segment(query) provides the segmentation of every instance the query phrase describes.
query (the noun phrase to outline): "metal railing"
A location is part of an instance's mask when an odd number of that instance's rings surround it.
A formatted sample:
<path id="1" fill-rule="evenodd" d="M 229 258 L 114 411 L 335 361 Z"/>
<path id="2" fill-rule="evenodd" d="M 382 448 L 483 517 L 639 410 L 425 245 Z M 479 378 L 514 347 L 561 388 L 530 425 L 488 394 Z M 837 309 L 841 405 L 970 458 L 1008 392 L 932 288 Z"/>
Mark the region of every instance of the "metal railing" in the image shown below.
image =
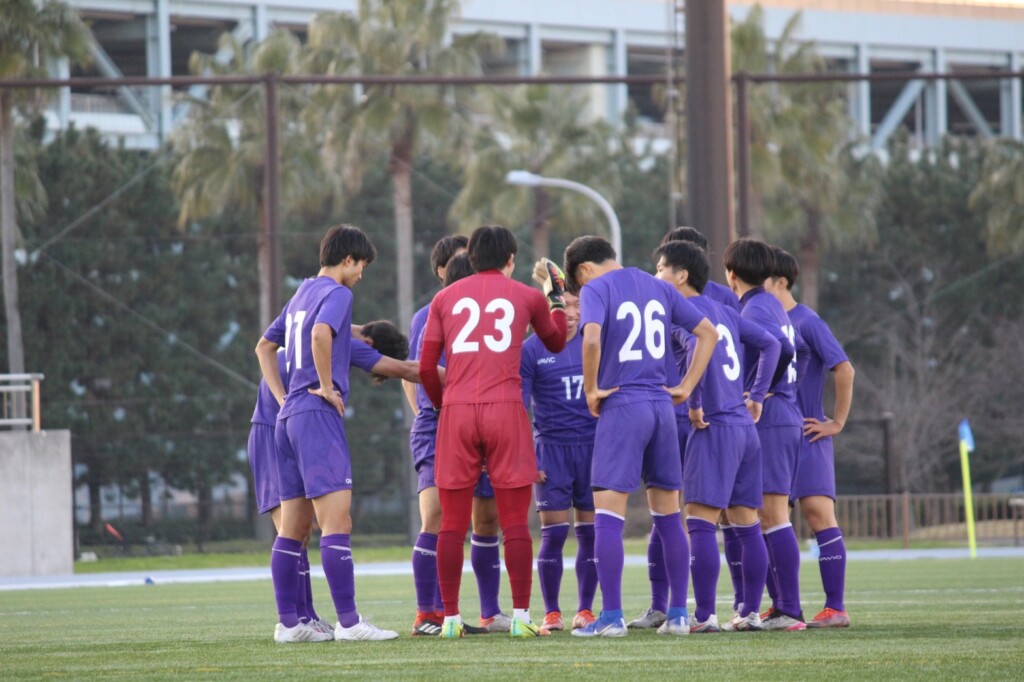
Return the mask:
<path id="1" fill-rule="evenodd" d="M 22 426 L 31 427 L 33 432 L 41 431 L 40 384 L 45 375 L 34 374 L 0 374 L 0 427 L 17 427 Z M 30 404 L 31 410 L 27 409 Z"/>

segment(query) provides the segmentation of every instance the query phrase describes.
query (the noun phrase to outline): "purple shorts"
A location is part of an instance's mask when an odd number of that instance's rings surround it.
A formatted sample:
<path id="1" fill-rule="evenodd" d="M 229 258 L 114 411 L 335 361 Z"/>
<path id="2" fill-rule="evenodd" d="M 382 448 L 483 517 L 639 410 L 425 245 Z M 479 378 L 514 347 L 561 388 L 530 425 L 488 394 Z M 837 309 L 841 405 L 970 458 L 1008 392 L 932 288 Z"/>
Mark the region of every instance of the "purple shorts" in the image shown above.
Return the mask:
<path id="1" fill-rule="evenodd" d="M 762 455 L 763 493 L 770 494 L 789 495 L 792 490 L 797 460 L 802 440 L 802 432 L 800 426 L 775 426 L 762 428 L 758 424 L 757 431 L 760 438 Z"/>
<path id="2" fill-rule="evenodd" d="M 421 492 L 427 488 L 436 487 L 434 476 L 434 459 L 432 456 L 428 459 L 423 459 L 417 462 L 416 469 L 418 480 L 417 489 L 417 493 Z M 474 497 L 486 499 L 494 499 L 494 491 L 489 477 L 486 471 L 482 472 L 474 489 Z"/>
<path id="3" fill-rule="evenodd" d="M 418 472 L 421 463 L 427 460 L 433 461 L 435 454 L 435 449 L 437 432 L 436 431 L 416 432 L 411 432 L 409 438 L 410 450 L 414 467 Z M 432 482 L 427 488 L 433 486 Z"/>
<path id="4" fill-rule="evenodd" d="M 593 493 L 590 482 L 593 451 L 593 446 L 589 443 L 585 445 L 547 444 L 538 441 L 536 445 L 541 467 L 547 476 L 544 483 L 535 485 L 536 511 L 560 511 L 572 508 L 584 511 L 594 511 Z"/>
<path id="5" fill-rule="evenodd" d="M 805 436 L 801 441 L 791 499 L 799 499 L 812 496 L 825 496 L 835 499 L 836 493 L 833 442 L 831 437 L 825 438 L 810 444 Z"/>
<path id="6" fill-rule="evenodd" d="M 341 417 L 336 412 L 318 411 L 304 411 L 279 420 L 274 433 L 278 451 L 278 470 L 280 482 L 280 499 L 285 500 L 301 497 L 313 499 L 332 492 L 352 489 L 351 461 Z"/>
<path id="7" fill-rule="evenodd" d="M 602 409 L 596 430 L 591 479 L 593 487 L 629 493 L 638 489 L 643 480 L 647 486 L 668 490 L 680 490 L 682 486 L 682 473 L 680 464 L 679 445 L 675 414 L 669 400 L 659 400 L 624 404 Z"/>
<path id="8" fill-rule="evenodd" d="M 720 509 L 726 509 L 732 506 L 740 506 L 756 509 L 762 506 L 762 488 L 761 445 L 754 424 L 742 425 L 713 424 L 706 429 L 694 430 L 689 437 L 683 479 L 686 503 L 697 503 Z"/>
<path id="9" fill-rule="evenodd" d="M 258 512 L 264 514 L 279 506 L 281 499 L 279 491 L 279 476 L 277 468 L 277 451 L 275 441 L 275 427 L 269 424 L 253 423 L 250 432 L 247 449 L 249 461 L 253 477 L 254 489 Z"/>

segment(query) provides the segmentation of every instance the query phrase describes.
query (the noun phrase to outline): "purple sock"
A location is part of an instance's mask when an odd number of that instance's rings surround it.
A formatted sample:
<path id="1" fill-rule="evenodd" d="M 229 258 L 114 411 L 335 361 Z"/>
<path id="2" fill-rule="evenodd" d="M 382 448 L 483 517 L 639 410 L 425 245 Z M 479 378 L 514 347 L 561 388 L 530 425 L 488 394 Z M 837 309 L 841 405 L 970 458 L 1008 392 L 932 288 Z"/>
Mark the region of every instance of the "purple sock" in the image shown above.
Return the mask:
<path id="1" fill-rule="evenodd" d="M 474 533 L 471 536 L 471 547 L 470 558 L 472 567 L 476 577 L 480 601 L 481 617 L 488 618 L 500 612 L 499 593 L 501 578 L 501 569 L 499 540 L 497 536 L 481 536 Z"/>
<path id="2" fill-rule="evenodd" d="M 302 543 L 298 541 L 278 536 L 272 548 L 271 561 L 271 573 L 280 622 L 286 627 L 293 627 L 300 622 L 296 608 L 299 575 L 298 567 Z"/>
<path id="3" fill-rule="evenodd" d="M 759 521 L 747 526 L 732 525 L 732 527 L 741 544 L 741 556 L 743 579 L 743 602 L 740 607 L 740 616 L 759 612 L 768 569 L 768 554 Z"/>
<path id="4" fill-rule="evenodd" d="M 742 549 L 739 537 L 731 525 L 721 525 L 724 542 L 724 552 L 734 591 L 733 610 L 738 612 L 743 601 L 743 580 Z"/>
<path id="5" fill-rule="evenodd" d="M 720 558 L 714 524 L 698 517 L 687 517 L 686 522 L 690 537 L 691 551 L 691 569 L 694 595 L 696 603 L 695 617 L 698 622 L 705 622 L 716 610 L 716 593 L 720 569 Z"/>
<path id="6" fill-rule="evenodd" d="M 300 559 L 300 566 L 302 567 L 305 601 L 305 607 L 307 618 L 314 620 L 319 620 L 319 616 L 314 607 L 311 583 L 311 569 L 308 557 L 307 549 L 303 548 Z"/>
<path id="7" fill-rule="evenodd" d="M 335 605 L 339 623 L 346 628 L 355 625 L 359 620 L 355 599 L 354 570 L 349 534 L 322 535 L 321 542 L 321 559 L 331 595 Z"/>
<path id="8" fill-rule="evenodd" d="M 444 606 L 440 588 L 439 579 L 435 578 L 434 595 L 434 611 L 443 615 L 444 613 Z"/>
<path id="9" fill-rule="evenodd" d="M 602 611 L 621 611 L 621 585 L 624 561 L 623 533 L 624 519 L 615 513 L 604 510 L 597 510 L 595 517 L 595 555 L 597 563 L 597 573 L 602 595 Z"/>
<path id="10" fill-rule="evenodd" d="M 598 583 L 594 547 L 595 532 L 593 523 L 577 523 L 575 530 L 578 546 L 575 565 L 578 589 L 578 610 L 592 610 L 594 598 Z"/>
<path id="11" fill-rule="evenodd" d="M 421 532 L 418 537 L 412 551 L 412 567 L 417 607 L 419 612 L 430 613 L 436 610 L 435 596 L 436 588 L 438 582 L 436 552 L 438 538 L 436 534 Z"/>
<path id="12" fill-rule="evenodd" d="M 537 572 L 546 612 L 560 612 L 559 599 L 560 588 L 563 572 L 563 551 L 569 528 L 569 522 L 541 527 L 541 541 L 537 559 Z"/>
<path id="13" fill-rule="evenodd" d="M 766 549 L 768 560 L 768 567 L 765 584 L 768 595 L 771 601 L 772 607 L 778 607 L 779 594 L 776 574 L 776 568 L 771 545 L 768 540 L 767 535 L 763 535 L 763 542 Z"/>
<path id="14" fill-rule="evenodd" d="M 305 549 L 303 549 L 298 561 L 298 575 L 296 595 L 296 612 L 301 622 L 308 622 L 310 618 L 307 607 L 308 602 L 307 591 L 308 566 L 304 562 Z"/>
<path id="15" fill-rule="evenodd" d="M 656 525 L 652 525 L 647 552 L 648 560 L 648 572 L 651 589 L 651 609 L 665 613 L 668 607 L 669 585 L 667 573 L 664 564 L 664 550 Z"/>
<path id="16" fill-rule="evenodd" d="M 841 531 L 837 526 L 815 533 L 819 548 L 819 569 L 826 598 L 825 607 L 845 612 L 844 600 L 846 559 L 847 555 Z"/>
<path id="17" fill-rule="evenodd" d="M 690 549 L 688 541 L 682 525 L 680 512 L 666 515 L 656 515 L 652 513 L 654 525 L 657 529 L 663 548 L 665 566 L 670 589 L 669 609 L 686 609 L 689 579 Z"/>
<path id="18" fill-rule="evenodd" d="M 800 617 L 802 613 L 800 605 L 799 580 L 799 566 L 800 558 L 798 541 L 791 523 L 787 523 L 769 530 L 765 535 L 771 548 L 771 555 L 774 561 L 778 595 L 777 606 L 783 613 L 792 617 Z"/>

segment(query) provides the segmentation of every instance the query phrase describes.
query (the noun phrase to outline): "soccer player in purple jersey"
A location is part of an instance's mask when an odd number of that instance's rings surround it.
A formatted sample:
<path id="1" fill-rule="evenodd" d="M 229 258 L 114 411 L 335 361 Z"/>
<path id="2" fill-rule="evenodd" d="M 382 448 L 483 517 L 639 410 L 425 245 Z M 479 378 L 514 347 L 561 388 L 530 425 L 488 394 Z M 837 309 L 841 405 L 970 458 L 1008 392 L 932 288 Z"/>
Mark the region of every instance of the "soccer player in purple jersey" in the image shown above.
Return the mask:
<path id="1" fill-rule="evenodd" d="M 727 281 L 740 298 L 743 317 L 760 325 L 781 342 L 782 350 L 757 428 L 762 450 L 763 496 L 761 520 L 769 555 L 769 583 L 775 579 L 776 603 L 762 617 L 764 628 L 793 631 L 805 629 L 799 596 L 799 544 L 789 518 L 789 500 L 802 433 L 803 420 L 796 403 L 796 387 L 797 373 L 795 359 L 796 334 L 786 313 L 777 299 L 765 291 L 763 284 L 772 273 L 773 255 L 770 246 L 758 240 L 744 238 L 729 244 L 724 257 Z M 745 390 L 752 391 L 756 362 L 756 351 L 749 347 L 744 349 Z M 755 597 L 743 594 L 744 602 Z"/>
<path id="2" fill-rule="evenodd" d="M 276 445 L 274 439 L 274 428 L 280 407 L 265 381 L 260 380 L 247 450 L 253 477 L 257 509 L 260 514 L 269 513 L 276 531 L 280 531 L 280 500 Z M 351 365 L 373 375 L 375 384 L 390 378 L 403 378 L 419 382 L 418 363 L 405 361 L 409 351 L 408 340 L 391 321 L 379 320 L 358 327 L 359 336 L 353 339 Z M 307 531 L 299 560 L 299 579 L 296 600 L 296 610 L 301 622 L 333 636 L 333 626 L 318 616 L 313 604 L 307 548 L 309 536 Z M 282 347 L 277 353 L 278 365 L 282 383 L 287 387 L 286 356 Z"/>
<path id="3" fill-rule="evenodd" d="M 320 270 L 317 277 L 304 280 L 279 317 L 273 322 L 258 342 L 256 351 L 265 381 L 281 407 L 275 429 L 281 502 L 280 530 L 272 551 L 271 570 L 280 620 L 275 631 L 275 642 L 319 641 L 329 636 L 302 625 L 295 609 L 301 547 L 314 515 L 322 531 L 321 558 L 338 617 L 333 638 L 340 641 L 383 640 L 397 638 L 397 632 L 381 629 L 365 621 L 356 609 L 353 563 L 350 545 L 352 480 L 351 457 L 345 437 L 343 417 L 349 386 L 348 372 L 351 359 L 352 287 L 359 281 L 366 265 L 373 261 L 377 252 L 367 236 L 358 228 L 342 224 L 329 229 L 320 246 Z M 277 364 L 277 348 L 285 346 L 289 380 L 286 392 Z"/>
<path id="4" fill-rule="evenodd" d="M 566 292 L 564 296 L 567 325 L 566 347 L 557 354 L 547 350 L 538 337 L 532 335 L 523 345 L 520 370 L 525 405 L 533 410 L 534 436 L 541 482 L 535 485 L 536 506 L 541 519 L 541 543 L 537 558 L 537 570 L 546 613 L 543 625 L 546 630 L 564 630 L 564 624 L 559 603 L 559 597 L 563 568 L 563 550 L 570 526 L 569 509 L 574 510 L 575 532 L 578 544 L 575 566 L 578 589 L 577 611 L 571 624 L 573 628 L 584 627 L 595 620 L 592 609 L 597 580 L 594 552 L 594 506 L 590 478 L 596 420 L 590 412 L 583 393 L 582 338 L 578 333 L 579 301 L 577 296 Z M 538 262 L 538 267 L 547 269 L 545 262 Z"/>
<path id="5" fill-rule="evenodd" d="M 438 422 L 438 415 L 422 387 L 410 382 L 403 382 L 403 389 L 415 415 L 410 434 L 410 448 L 418 478 L 418 493 L 421 521 L 421 529 L 414 546 L 412 556 L 413 576 L 417 599 L 417 614 L 412 627 L 414 636 L 434 636 L 440 633 L 444 615 L 441 600 L 436 559 L 438 534 L 441 528 L 441 510 L 438 491 L 434 479 L 434 461 Z M 508 631 L 512 620 L 501 611 L 499 603 L 501 568 L 497 510 L 488 475 L 483 473 L 474 492 L 470 561 L 476 576 L 481 607 L 481 628 L 465 624 L 466 634 Z M 461 274 L 473 274 L 466 253 L 468 238 L 463 235 L 449 235 L 436 242 L 431 254 L 431 267 L 444 287 L 452 259 L 462 255 L 462 264 L 469 269 Z M 409 334 L 411 351 L 410 360 L 418 361 L 422 350 L 423 334 L 430 307 L 428 303 L 413 316 Z"/>
<path id="6" fill-rule="evenodd" d="M 595 554 L 604 607 L 599 619 L 571 633 L 578 636 L 625 636 L 628 632 L 622 613 L 621 584 L 624 555 L 622 537 L 628 494 L 645 481 L 649 506 L 662 541 L 670 587 L 667 619 L 657 631 L 661 634 L 687 634 L 688 547 L 680 516 L 679 493 L 682 483 L 673 401 L 685 401 L 705 370 L 717 340 L 717 330 L 671 286 L 635 268 L 622 268 L 610 243 L 598 237 L 579 237 L 566 248 L 564 260 L 569 289 L 580 292 L 584 388 L 591 413 L 598 417 L 592 468 L 595 510 Z M 699 338 L 691 365 L 680 385 L 666 389 L 665 356 L 668 349 L 669 324 L 683 326 Z"/>
<path id="7" fill-rule="evenodd" d="M 671 284 L 715 325 L 719 338 L 707 370 L 688 400 L 693 429 L 688 440 L 683 473 L 687 520 L 691 546 L 691 568 L 696 609 L 690 620 L 691 633 L 707 633 L 720 631 L 714 603 L 721 564 L 714 525 L 726 509 L 741 543 L 742 580 L 752 598 L 745 603 L 730 625 L 737 630 L 760 630 L 759 598 L 767 572 L 767 554 L 757 517 L 762 495 L 760 443 L 755 426 L 779 357 L 781 344 L 760 326 L 742 318 L 738 312 L 701 294 L 706 285 L 710 267 L 704 251 L 693 243 L 668 242 L 657 249 L 657 277 Z M 744 398 L 739 345 L 758 349 L 757 369 L 748 398 Z M 681 330 L 678 340 L 691 352 L 696 345 L 692 336 Z"/>
<path id="8" fill-rule="evenodd" d="M 842 431 L 848 417 L 853 397 L 854 368 L 828 326 L 812 309 L 796 302 L 791 292 L 799 273 L 798 261 L 785 250 L 774 248 L 775 266 L 766 287 L 780 300 L 803 344 L 797 351 L 798 380 L 797 401 L 804 419 L 803 433 L 791 498 L 796 499 L 819 545 L 819 569 L 826 598 L 825 608 L 807 623 L 808 628 L 849 628 L 850 622 L 844 603 L 846 548 L 835 515 L 835 470 L 832 438 Z M 823 404 L 826 371 L 834 372 L 835 397 L 834 418 L 825 416 Z"/>

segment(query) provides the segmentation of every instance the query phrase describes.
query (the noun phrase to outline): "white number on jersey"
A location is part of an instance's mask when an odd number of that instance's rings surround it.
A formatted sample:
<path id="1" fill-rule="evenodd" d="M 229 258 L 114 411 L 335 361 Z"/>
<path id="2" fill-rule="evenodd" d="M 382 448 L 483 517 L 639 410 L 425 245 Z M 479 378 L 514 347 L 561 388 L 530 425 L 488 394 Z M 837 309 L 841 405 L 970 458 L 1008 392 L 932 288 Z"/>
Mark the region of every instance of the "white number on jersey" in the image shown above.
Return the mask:
<path id="1" fill-rule="evenodd" d="M 623 320 L 629 317 L 632 322 L 632 327 L 625 342 L 619 351 L 618 358 L 621 363 L 643 359 L 643 350 L 633 347 L 643 331 L 644 337 L 644 344 L 651 357 L 656 360 L 664 357 L 665 351 L 665 323 L 655 315 L 666 316 L 666 311 L 658 300 L 651 300 L 646 304 L 642 317 L 638 306 L 630 301 L 623 302 L 619 307 L 616 314 L 616 320 Z"/>
<path id="2" fill-rule="evenodd" d="M 794 351 L 794 355 L 787 369 L 787 383 L 792 384 L 797 381 L 797 359 Z M 795 328 L 791 325 L 784 325 L 780 328 L 787 337 L 795 349 Z"/>
<path id="3" fill-rule="evenodd" d="M 583 384 L 583 375 L 575 375 L 568 377 L 562 377 L 562 381 L 565 387 L 567 401 L 575 399 L 579 400 L 582 394 Z M 575 395 L 573 395 L 572 385 L 575 385 Z"/>
<path id="4" fill-rule="evenodd" d="M 719 341 L 724 340 L 726 353 L 730 362 L 722 365 L 722 367 L 725 377 L 730 381 L 735 381 L 739 378 L 741 371 L 741 365 L 734 340 L 728 327 L 723 324 L 715 325 L 719 335 Z"/>
<path id="5" fill-rule="evenodd" d="M 501 297 L 490 301 L 484 309 L 485 313 L 500 313 L 493 319 L 494 329 L 498 336 L 488 334 L 483 336 L 483 340 L 488 349 L 496 353 L 505 352 L 512 344 L 512 326 L 514 319 L 515 311 L 511 302 Z M 467 340 L 480 323 L 481 313 L 479 305 L 474 299 L 466 297 L 457 301 L 452 310 L 454 316 L 468 310 L 469 316 L 465 324 L 456 336 L 452 344 L 452 354 L 479 351 L 479 342 Z"/>
<path id="6" fill-rule="evenodd" d="M 307 315 L 307 311 L 302 310 L 296 312 L 293 319 L 291 312 L 286 315 L 286 321 L 285 347 L 288 348 L 288 339 L 293 336 L 294 338 L 294 347 L 295 369 L 302 369 L 302 359 L 301 332 L 303 323 Z M 290 371 L 289 363 L 286 360 L 286 371 Z"/>

